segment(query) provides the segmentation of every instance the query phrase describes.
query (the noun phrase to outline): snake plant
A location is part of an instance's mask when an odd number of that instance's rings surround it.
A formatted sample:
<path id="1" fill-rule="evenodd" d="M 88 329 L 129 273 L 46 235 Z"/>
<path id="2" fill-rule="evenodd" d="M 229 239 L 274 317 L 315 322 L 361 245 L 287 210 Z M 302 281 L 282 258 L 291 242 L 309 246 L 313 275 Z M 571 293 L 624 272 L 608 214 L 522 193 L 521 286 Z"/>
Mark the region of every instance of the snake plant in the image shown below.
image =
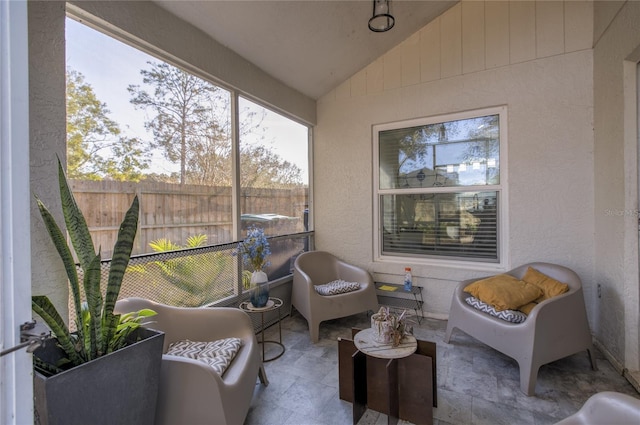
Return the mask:
<path id="1" fill-rule="evenodd" d="M 62 364 L 50 366 L 67 368 L 79 365 L 119 349 L 126 345 L 127 337 L 139 326 L 142 319 L 156 313 L 150 310 L 142 310 L 132 315 L 115 315 L 113 312 L 120 290 L 125 271 L 128 265 L 138 225 L 139 202 L 136 195 L 120 226 L 111 261 L 104 298 L 101 289 L 101 257 L 100 250 L 96 253 L 86 221 L 76 202 L 70 189 L 61 163 L 58 158 L 58 176 L 62 210 L 69 237 L 83 272 L 83 292 L 87 302 L 83 301 L 77 269 L 72 253 L 64 234 L 49 210 L 36 195 L 36 201 L 45 225 L 65 268 L 75 309 L 76 332 L 71 332 L 57 310 L 48 297 L 40 295 L 32 297 L 32 308 L 48 325 L 66 356 Z"/>

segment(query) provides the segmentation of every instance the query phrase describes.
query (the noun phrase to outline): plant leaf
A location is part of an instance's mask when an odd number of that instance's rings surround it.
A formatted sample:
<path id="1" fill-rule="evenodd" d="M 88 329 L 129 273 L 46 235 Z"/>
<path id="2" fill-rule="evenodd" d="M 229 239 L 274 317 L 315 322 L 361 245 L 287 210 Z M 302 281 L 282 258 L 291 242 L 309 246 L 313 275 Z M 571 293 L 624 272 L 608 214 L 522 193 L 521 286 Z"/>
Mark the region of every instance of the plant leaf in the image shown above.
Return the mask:
<path id="1" fill-rule="evenodd" d="M 103 333 L 103 353 L 107 354 L 120 348 L 125 345 L 123 339 L 121 343 L 118 339 L 118 335 L 117 332 L 120 325 L 119 324 L 121 320 L 119 315 L 112 314 L 107 316 L 103 316 L 103 325 L 102 329 Z"/>
<path id="2" fill-rule="evenodd" d="M 81 325 L 78 325 L 78 329 L 82 328 L 82 333 L 79 334 L 83 336 L 79 340 L 83 345 L 84 353 L 89 353 L 91 350 L 90 326 L 91 326 L 90 318 L 91 316 L 86 301 L 82 306 L 82 321 Z"/>
<path id="3" fill-rule="evenodd" d="M 132 249 L 138 226 L 139 204 L 138 197 L 135 196 L 131 205 L 124 218 L 123 222 L 121 223 L 110 266 L 103 313 L 103 323 L 107 323 L 111 325 L 105 332 L 109 342 L 115 330 L 117 324 L 106 320 L 112 315 L 120 290 L 123 278 L 130 259 Z"/>
<path id="4" fill-rule="evenodd" d="M 117 350 L 121 348 L 125 345 L 130 334 L 141 326 L 141 322 L 147 318 L 156 315 L 157 313 L 150 309 L 143 309 L 136 312 L 131 312 L 120 315 L 113 316 L 117 322 L 117 326 L 111 342 L 109 346 L 109 352 Z"/>
<path id="5" fill-rule="evenodd" d="M 79 281 L 76 266 L 71 252 L 66 240 L 65 236 L 58 225 L 47 207 L 43 204 L 41 200 L 36 197 L 36 201 L 45 225 L 50 236 L 63 262 L 68 279 L 75 307 L 76 321 L 76 326 L 81 329 L 82 320 L 81 301 Z M 79 334 L 82 339 L 82 329 Z"/>
<path id="6" fill-rule="evenodd" d="M 100 285 L 101 277 L 101 257 L 99 253 L 95 255 L 85 270 L 84 281 L 84 285 L 87 302 L 87 306 L 89 314 L 89 327 L 88 331 L 90 336 L 90 346 L 88 349 L 89 359 L 93 359 L 101 355 L 100 352 L 104 353 L 102 350 L 103 333 L 101 329 L 102 313 L 103 302 Z"/>
<path id="7" fill-rule="evenodd" d="M 134 312 L 125 313 L 120 316 L 120 321 L 119 327 L 125 325 L 130 322 L 141 322 L 145 318 L 154 316 L 157 314 L 154 310 L 148 309 L 141 309 L 140 311 Z"/>
<path id="8" fill-rule="evenodd" d="M 175 244 L 167 238 L 161 238 L 150 242 L 149 245 L 155 252 L 163 252 L 177 250 L 181 248 L 180 246 Z"/>
<path id="9" fill-rule="evenodd" d="M 32 310 L 41 317 L 49 327 L 57 339 L 59 344 L 65 352 L 72 364 L 77 365 L 81 364 L 85 361 L 81 355 L 76 350 L 69 331 L 61 316 L 51 302 L 47 296 L 32 296 Z"/>
<path id="10" fill-rule="evenodd" d="M 95 256 L 95 250 L 86 221 L 76 202 L 68 185 L 62 165 L 58 157 L 58 169 L 60 192 L 63 213 L 68 233 L 76 254 L 83 269 L 85 271 Z"/>
<path id="11" fill-rule="evenodd" d="M 207 239 L 207 235 L 203 234 L 199 234 L 187 238 L 187 247 L 192 248 L 203 246 L 206 243 Z"/>

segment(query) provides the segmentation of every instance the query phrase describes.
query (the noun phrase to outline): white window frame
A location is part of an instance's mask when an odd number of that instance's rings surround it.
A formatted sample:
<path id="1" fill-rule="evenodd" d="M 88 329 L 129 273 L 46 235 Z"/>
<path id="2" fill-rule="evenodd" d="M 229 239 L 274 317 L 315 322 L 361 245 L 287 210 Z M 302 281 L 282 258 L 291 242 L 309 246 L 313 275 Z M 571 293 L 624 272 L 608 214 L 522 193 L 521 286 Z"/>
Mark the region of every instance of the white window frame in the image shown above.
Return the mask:
<path id="1" fill-rule="evenodd" d="M 373 262 L 384 262 L 405 264 L 410 263 L 414 264 L 449 267 L 478 270 L 505 270 L 509 264 L 508 253 L 508 184 L 507 125 L 508 121 L 507 106 L 499 106 L 400 121 L 373 125 L 372 130 L 373 154 Z M 500 183 L 495 185 L 443 187 L 432 187 L 420 189 L 412 189 L 412 193 L 445 193 L 475 191 L 493 191 L 498 192 L 499 201 L 497 212 L 497 253 L 498 259 L 489 262 L 484 260 L 471 258 L 467 259 L 451 258 L 444 256 L 392 255 L 384 255 L 382 243 L 382 223 L 380 207 L 380 199 L 381 195 L 398 193 L 398 189 L 380 189 L 380 174 L 379 133 L 383 131 L 435 124 L 445 122 L 475 118 L 489 115 L 499 115 L 500 155 L 499 159 L 500 169 Z"/>

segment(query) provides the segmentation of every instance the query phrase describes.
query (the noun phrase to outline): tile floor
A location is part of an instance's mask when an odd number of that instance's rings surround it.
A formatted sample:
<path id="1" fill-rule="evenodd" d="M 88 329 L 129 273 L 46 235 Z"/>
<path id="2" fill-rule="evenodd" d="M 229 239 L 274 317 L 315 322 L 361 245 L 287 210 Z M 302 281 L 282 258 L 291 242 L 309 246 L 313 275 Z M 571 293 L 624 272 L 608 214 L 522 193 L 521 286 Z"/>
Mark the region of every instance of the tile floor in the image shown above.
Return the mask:
<path id="1" fill-rule="evenodd" d="M 539 371 L 535 397 L 528 397 L 519 391 L 519 370 L 516 362 L 455 329 L 449 345 L 443 342 L 447 321 L 423 319 L 421 324 L 414 326 L 414 333 L 417 338 L 437 342 L 438 408 L 434 409 L 434 425 L 485 424 L 489 425 L 552 424 L 578 410 L 590 395 L 606 390 L 622 392 L 640 398 L 635 390 L 596 349 L 599 371 L 591 371 L 586 351 L 544 366 Z M 352 327 L 369 328 L 369 318 L 365 313 L 322 323 L 320 330 L 320 342 L 311 344 L 305 319 L 294 311 L 292 316 L 282 320 L 282 337 L 286 350 L 281 358 L 265 363 L 269 383 L 267 387 L 257 384 L 245 425 L 348 425 L 352 423 L 352 404 L 339 400 L 338 392 L 337 337 L 350 338 Z M 368 410 L 357 425 L 382 425 L 387 423 L 386 415 Z M 266 331 L 266 339 L 277 339 L 278 329 L 276 324 Z M 267 344 L 267 359 L 275 345 Z"/>

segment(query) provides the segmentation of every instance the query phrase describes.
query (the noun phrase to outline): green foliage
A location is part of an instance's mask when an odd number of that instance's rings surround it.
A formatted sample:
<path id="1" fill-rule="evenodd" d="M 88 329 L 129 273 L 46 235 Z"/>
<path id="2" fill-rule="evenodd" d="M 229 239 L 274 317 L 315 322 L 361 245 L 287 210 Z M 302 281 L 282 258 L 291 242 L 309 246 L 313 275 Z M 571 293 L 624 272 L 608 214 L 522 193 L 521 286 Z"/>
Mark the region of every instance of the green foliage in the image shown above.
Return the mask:
<path id="1" fill-rule="evenodd" d="M 166 278 L 173 284 L 182 288 L 196 286 L 198 283 L 192 280 L 198 268 L 198 260 L 192 256 L 187 256 L 178 258 L 154 262 L 161 270 Z M 187 239 L 187 245 L 183 247 L 174 243 L 166 238 L 158 239 L 149 243 L 154 252 L 165 252 L 178 250 L 186 248 L 195 248 L 203 245 L 207 239 L 207 235 L 199 235 L 196 237 L 191 237 Z"/>
<path id="2" fill-rule="evenodd" d="M 161 238 L 156 240 L 149 243 L 149 245 L 153 250 L 155 252 L 163 252 L 172 251 L 185 248 L 195 248 L 203 246 L 207 241 L 207 235 L 203 234 L 198 234 L 187 238 L 185 247 L 181 246 L 174 243 L 170 240 L 166 238 Z"/>
<path id="3" fill-rule="evenodd" d="M 152 248 L 154 252 L 163 252 L 176 250 L 182 247 L 165 238 L 161 238 L 156 240 L 149 243 L 149 246 Z"/>
<path id="4" fill-rule="evenodd" d="M 248 270 L 243 270 L 242 273 L 242 279 L 243 287 L 245 290 L 250 288 L 251 284 L 252 271 Z"/>
<path id="5" fill-rule="evenodd" d="M 244 145 L 241 150 L 240 158 L 241 180 L 241 187 L 280 188 L 297 187 L 302 185 L 301 169 L 296 165 L 285 160 L 266 147 L 262 146 Z"/>
<path id="6" fill-rule="evenodd" d="M 139 326 L 140 320 L 155 313 L 147 311 L 121 317 L 113 312 L 130 256 L 138 224 L 139 205 L 137 197 L 135 197 L 121 224 L 114 250 L 104 297 L 101 291 L 101 261 L 100 252 L 96 253 L 86 221 L 78 207 L 67 182 L 61 162 L 58 159 L 58 174 L 62 209 L 69 237 L 81 267 L 84 272 L 83 286 L 86 302 L 82 302 L 80 283 L 75 263 L 71 251 L 62 231 L 45 205 L 36 197 L 39 210 L 56 249 L 62 259 L 69 282 L 71 295 L 74 302 L 77 331 L 72 334 L 57 310 L 46 296 L 32 296 L 32 308 L 45 322 L 50 328 L 67 357 L 66 361 L 72 366 L 76 366 L 121 348 L 127 336 Z"/>
<path id="7" fill-rule="evenodd" d="M 69 69 L 66 75 L 67 133 L 67 166 L 69 178 L 77 179 L 96 180 L 108 179 L 123 181 L 140 181 L 143 177 L 142 171 L 148 168 L 147 150 L 139 139 L 124 137 L 121 133 L 118 123 L 109 118 L 110 112 L 106 105 L 98 99 L 91 85 L 85 82 L 84 76 L 79 72 Z"/>
<path id="8" fill-rule="evenodd" d="M 218 287 L 224 277 L 230 275 L 230 267 L 234 266 L 229 256 L 219 252 L 205 252 L 207 253 L 188 254 L 154 262 L 150 264 L 158 268 L 162 277 L 174 287 L 177 291 L 171 291 L 171 302 L 178 305 L 189 306 L 200 306 L 210 301 L 211 297 L 220 291 Z M 167 252 L 201 247 L 207 243 L 207 235 L 199 234 L 187 238 L 186 244 L 182 246 L 174 243 L 168 239 L 163 238 L 152 241 L 149 245 L 156 252 Z"/>
<path id="9" fill-rule="evenodd" d="M 112 345 L 112 351 L 118 350 L 126 346 L 127 339 L 130 334 L 141 326 L 142 319 L 156 315 L 155 311 L 148 309 L 143 309 L 136 312 L 132 312 L 121 315 L 117 326 L 114 333 Z"/>
<path id="10" fill-rule="evenodd" d="M 191 248 L 196 247 L 203 246 L 206 242 L 208 237 L 204 234 L 198 234 L 187 238 L 187 247 Z"/>

